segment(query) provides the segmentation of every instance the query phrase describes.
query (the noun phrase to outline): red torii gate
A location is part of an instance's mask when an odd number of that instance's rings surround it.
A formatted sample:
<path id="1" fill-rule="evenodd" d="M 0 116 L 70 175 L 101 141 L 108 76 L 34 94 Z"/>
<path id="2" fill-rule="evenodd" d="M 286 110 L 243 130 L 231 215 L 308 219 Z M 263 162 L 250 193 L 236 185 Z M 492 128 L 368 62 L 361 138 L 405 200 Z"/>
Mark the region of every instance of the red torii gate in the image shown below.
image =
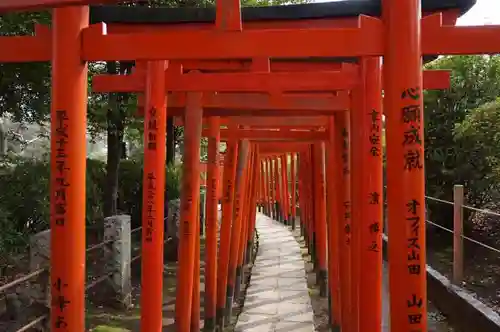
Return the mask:
<path id="1" fill-rule="evenodd" d="M 308 141 L 321 140 L 327 140 L 328 136 L 328 132 L 320 132 L 288 131 L 283 132 L 264 130 L 242 130 L 234 131 L 234 135 L 230 135 L 231 131 L 222 129 L 220 137 L 231 140 L 232 136 L 236 138 L 267 139 L 271 138 L 278 139 L 295 139 Z M 98 87 L 98 92 L 109 91 L 117 91 L 140 92 L 140 78 L 129 75 L 114 76 L 104 75 L 95 77 L 94 82 Z M 268 80 L 264 86 L 257 84 L 246 84 L 236 83 L 232 84 L 224 82 L 219 86 L 228 91 L 235 91 L 240 92 L 240 90 L 253 92 L 270 90 L 269 86 L 273 86 L 277 85 L 278 88 L 271 90 L 283 90 L 283 83 L 282 76 L 271 75 L 270 73 L 246 73 L 243 75 L 249 79 Z M 312 76 L 308 75 L 300 76 L 304 73 L 294 73 L 287 75 L 287 79 L 302 80 L 300 84 L 287 83 L 287 89 L 294 91 L 305 91 L 312 90 L 327 91 L 322 82 L 312 85 L 307 80 L 311 80 Z M 210 74 L 211 79 L 210 84 L 198 84 L 193 87 L 185 85 L 182 89 L 197 91 L 202 90 L 215 91 L 220 89 L 216 79 L 219 75 L 223 78 L 227 76 L 219 74 Z M 443 77 L 449 78 L 448 72 L 443 71 L 436 71 L 434 75 L 436 82 L 428 79 L 430 87 L 447 87 L 449 82 L 444 82 Z M 322 255 L 319 280 L 325 280 L 321 284 L 322 294 L 326 295 L 326 254 Z M 354 83 L 349 81 L 343 84 L 339 82 L 336 87 L 342 87 L 349 90 L 349 85 Z M 232 302 L 232 288 L 228 288 L 229 296 L 225 304 L 228 305 Z M 232 215 L 228 210 L 232 208 L 230 203 L 223 206 L 226 210 L 225 215 Z M 321 212 L 325 204 L 322 206 L 316 206 L 314 209 Z M 315 180 L 321 179 L 321 170 Z M 218 289 L 225 289 L 225 285 L 219 285 Z M 318 242 L 318 246 L 321 247 L 326 243 Z M 194 81 L 199 82 L 200 77 L 196 77 Z M 192 74 L 188 74 L 186 78 L 187 81 Z M 319 234 L 326 234 L 326 232 L 318 231 Z M 357 283 L 352 283 L 353 287 L 356 287 Z M 178 89 L 173 83 L 173 89 Z M 316 150 L 315 154 L 318 155 L 320 152 Z M 208 135 L 207 131 L 201 135 Z M 181 277 L 185 280 L 186 278 L 183 274 Z M 333 75 L 333 72 L 324 74 Z M 274 171 L 278 171 L 277 165 Z M 316 189 L 318 195 L 320 189 Z M 353 71 L 350 75 L 355 75 Z M 317 160 L 316 163 L 322 163 Z M 179 67 L 174 70 L 178 71 Z M 236 281 L 233 285 L 238 284 Z M 276 210 L 280 209 L 276 206 Z M 168 72 L 165 77 L 168 77 Z"/>
<path id="2" fill-rule="evenodd" d="M 383 5 L 386 30 L 378 19 L 361 17 L 358 28 L 346 28 L 259 30 L 226 33 L 201 31 L 159 32 L 152 35 L 145 33 L 134 33 L 120 36 L 106 35 L 97 27 L 86 28 L 87 8 L 71 7 L 54 10 L 54 45 L 41 35 L 33 37 L 1 37 L 0 44 L 5 51 L 0 56 L 0 61 L 42 61 L 53 60 L 53 76 L 52 191 L 52 208 L 53 244 L 52 279 L 54 294 L 65 294 L 69 302 L 64 311 L 53 304 L 52 327 L 59 328 L 63 325 L 75 332 L 83 330 L 83 296 L 84 240 L 80 237 L 67 239 L 66 234 L 83 234 L 84 214 L 82 200 L 85 196 L 84 177 L 85 154 L 79 151 L 85 138 L 86 67 L 80 60 L 106 60 L 224 58 L 271 56 L 384 56 L 385 111 L 387 115 L 388 153 L 388 193 L 390 236 L 391 325 L 394 330 L 426 329 L 425 273 L 411 273 L 425 269 L 423 221 L 424 183 L 423 167 L 418 157 L 423 155 L 422 139 L 422 97 L 421 54 L 458 54 L 497 53 L 499 49 L 500 27 L 454 27 L 443 25 L 440 14 L 419 19 L 419 1 L 406 1 L 384 0 Z M 155 86 L 146 97 L 146 105 L 162 110 L 164 105 L 164 90 Z M 23 8 L 9 1 L 0 3 L 0 10 L 26 8 L 35 3 L 24 2 Z M 151 156 L 150 169 L 161 166 L 162 151 Z M 152 258 L 162 251 L 155 236 L 150 248 Z M 412 125 L 415 131 L 410 142 L 405 138 Z M 337 39 L 339 43 L 320 43 L 324 38 Z M 163 62 L 156 63 L 156 73 L 163 71 Z M 415 264 L 399 264 L 410 256 Z M 164 79 L 158 75 L 149 79 L 158 83 Z M 294 49 L 287 48 L 287 40 L 294 40 Z M 401 224 L 399 220 L 408 219 L 413 220 L 411 224 Z M 66 205 L 62 207 L 60 201 L 63 190 Z M 20 54 L 20 50 L 34 50 L 31 54 Z M 403 147 L 393 143 L 401 141 L 405 142 Z M 416 236 L 409 238 L 404 236 L 413 232 Z M 167 49 L 164 45 L 177 45 Z"/>

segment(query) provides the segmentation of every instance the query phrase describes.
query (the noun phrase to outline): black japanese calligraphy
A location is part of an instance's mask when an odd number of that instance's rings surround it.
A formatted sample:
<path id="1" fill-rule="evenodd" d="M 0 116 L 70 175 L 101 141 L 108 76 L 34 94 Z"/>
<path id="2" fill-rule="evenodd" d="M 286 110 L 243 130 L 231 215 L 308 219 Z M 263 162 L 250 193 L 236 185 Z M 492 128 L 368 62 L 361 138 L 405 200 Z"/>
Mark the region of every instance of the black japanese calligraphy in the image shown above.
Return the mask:
<path id="1" fill-rule="evenodd" d="M 409 323 L 412 324 L 420 324 L 422 319 L 423 314 L 409 314 L 408 317 Z"/>
<path id="2" fill-rule="evenodd" d="M 65 309 L 72 303 L 68 300 L 67 300 L 64 294 L 65 289 L 68 287 L 68 284 L 62 280 L 59 276 L 54 284 L 53 282 L 52 299 L 51 304 L 52 308 L 57 308 L 60 312 L 57 317 L 55 325 L 56 329 L 65 329 L 69 327 L 65 319 L 64 314 Z"/>
<path id="3" fill-rule="evenodd" d="M 420 122 L 420 116 L 421 112 L 420 105 L 416 104 L 418 105 L 412 105 L 404 106 L 401 111 L 402 111 L 402 117 L 403 123 L 416 123 Z"/>
<path id="4" fill-rule="evenodd" d="M 408 271 L 410 275 L 420 275 L 421 268 L 420 264 L 411 264 L 409 265 L 408 266 Z"/>
<path id="5" fill-rule="evenodd" d="M 408 212 L 412 214 L 413 215 L 417 215 L 418 212 L 417 209 L 420 205 L 420 204 L 417 200 L 413 199 L 411 201 L 406 204 L 407 208 L 408 208 Z"/>
<path id="6" fill-rule="evenodd" d="M 369 113 L 371 124 L 371 132 L 369 137 L 369 141 L 371 145 L 370 148 L 370 153 L 372 157 L 380 157 L 381 155 L 381 150 L 380 143 L 381 145 L 380 134 L 381 136 L 380 129 L 380 123 L 381 119 L 379 115 L 379 112 L 375 109 L 374 109 Z"/>
<path id="7" fill-rule="evenodd" d="M 380 204 L 380 193 L 378 192 L 371 192 L 369 195 L 369 204 L 376 205 Z"/>
<path id="8" fill-rule="evenodd" d="M 416 144 L 421 145 L 422 141 L 420 137 L 420 126 L 416 127 L 412 124 L 409 129 L 404 132 L 404 139 L 403 144 L 404 146 L 408 145 L 412 145 Z"/>
<path id="9" fill-rule="evenodd" d="M 70 302 L 63 296 L 65 295 L 57 295 L 53 297 L 52 301 L 54 306 L 57 306 L 63 312 Z"/>
<path id="10" fill-rule="evenodd" d="M 55 327 L 58 329 L 64 329 L 68 328 L 68 325 L 66 321 L 65 320 L 64 316 L 57 316 L 56 322 L 55 323 Z"/>
<path id="11" fill-rule="evenodd" d="M 408 243 L 408 249 L 409 249 L 407 258 L 408 262 L 408 271 L 410 275 L 420 275 L 421 270 L 420 261 L 420 254 L 419 233 L 421 218 L 419 214 L 421 205 L 419 201 L 415 199 L 410 199 L 406 204 L 406 210 L 409 215 L 406 218 L 406 225 L 409 229 L 407 241 Z"/>
<path id="12" fill-rule="evenodd" d="M 157 112 L 156 108 L 152 107 L 149 111 L 149 119 L 147 125 L 147 136 L 145 132 L 145 134 L 147 139 L 147 146 L 148 150 L 152 150 L 152 151 L 156 150 L 157 146 L 156 147 L 157 141 L 157 132 L 158 128 L 157 123 Z"/>
<path id="13" fill-rule="evenodd" d="M 66 146 L 68 142 L 69 136 L 68 126 L 67 122 L 69 119 L 67 112 L 64 110 L 57 110 L 56 115 L 55 138 L 55 167 L 57 172 L 53 178 L 53 192 L 54 202 L 52 206 L 52 212 L 54 216 L 54 221 L 56 226 L 65 226 L 67 207 L 67 188 L 71 186 L 67 178 L 67 171 L 69 171 L 69 167 L 67 167 L 68 152 Z"/>
<path id="14" fill-rule="evenodd" d="M 153 240 L 154 229 L 156 218 L 156 211 L 155 207 L 156 195 L 156 174 L 153 172 L 148 172 L 147 177 L 147 183 L 145 187 L 147 190 L 146 218 L 145 239 L 146 242 L 152 242 Z"/>
<path id="15" fill-rule="evenodd" d="M 379 250 L 380 250 L 378 245 L 376 241 L 372 241 L 372 243 L 370 244 L 368 249 L 371 251 L 375 252 L 379 252 Z"/>
<path id="16" fill-rule="evenodd" d="M 379 233 L 380 231 L 380 223 L 378 222 L 373 222 L 373 223 L 369 225 L 370 234 L 371 233 Z"/>
<path id="17" fill-rule="evenodd" d="M 411 149 L 413 150 L 407 150 L 405 153 L 404 158 L 405 160 L 404 165 L 404 169 L 410 171 L 421 169 L 423 168 L 423 163 L 422 165 L 420 150 L 414 149 L 416 150 Z"/>
<path id="18" fill-rule="evenodd" d="M 417 87 L 407 89 L 402 92 L 401 99 L 409 98 L 413 100 L 419 100 L 421 95 L 420 87 L 417 86 Z"/>
<path id="19" fill-rule="evenodd" d="M 417 294 L 412 294 L 412 299 L 407 301 L 407 307 L 409 308 L 416 307 L 420 308 L 421 306 L 422 308 L 423 300 L 417 296 Z"/>

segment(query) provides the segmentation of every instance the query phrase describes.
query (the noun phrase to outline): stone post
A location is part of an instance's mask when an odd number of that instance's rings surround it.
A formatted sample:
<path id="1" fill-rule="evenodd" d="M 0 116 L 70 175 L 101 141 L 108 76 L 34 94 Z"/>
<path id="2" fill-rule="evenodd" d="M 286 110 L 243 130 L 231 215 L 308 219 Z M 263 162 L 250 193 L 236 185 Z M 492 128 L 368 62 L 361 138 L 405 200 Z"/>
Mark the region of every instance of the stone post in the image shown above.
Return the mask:
<path id="1" fill-rule="evenodd" d="M 44 268 L 48 271 L 33 279 L 30 285 L 30 296 L 35 303 L 50 308 L 51 299 L 50 290 L 49 270 L 50 266 L 51 234 L 50 230 L 46 230 L 30 236 L 30 272 L 34 272 Z"/>
<path id="2" fill-rule="evenodd" d="M 30 272 L 38 271 L 41 269 L 46 269 L 45 272 L 30 280 L 28 299 L 29 298 L 35 306 L 42 308 L 46 308 L 48 314 L 50 310 L 51 302 L 50 273 L 51 235 L 50 229 L 35 234 L 30 237 L 30 257 L 29 262 Z M 50 320 L 46 320 L 37 327 L 39 331 L 50 331 Z M 20 299 L 16 295 L 17 300 Z"/>
<path id="3" fill-rule="evenodd" d="M 104 242 L 113 241 L 104 247 L 104 256 L 106 264 L 106 271 L 110 276 L 109 280 L 115 294 L 116 300 L 123 307 L 128 308 L 132 305 L 131 300 L 131 217 L 128 215 L 118 215 L 105 218 L 104 229 Z"/>

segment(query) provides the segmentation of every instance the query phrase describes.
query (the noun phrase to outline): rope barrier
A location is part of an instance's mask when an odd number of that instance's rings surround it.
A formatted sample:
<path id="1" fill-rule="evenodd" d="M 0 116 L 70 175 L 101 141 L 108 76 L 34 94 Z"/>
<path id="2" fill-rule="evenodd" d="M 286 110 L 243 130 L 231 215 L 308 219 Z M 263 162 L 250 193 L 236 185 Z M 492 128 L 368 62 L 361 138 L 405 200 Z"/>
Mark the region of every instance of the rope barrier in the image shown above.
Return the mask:
<path id="1" fill-rule="evenodd" d="M 4 293 L 11 288 L 36 277 L 47 271 L 47 269 L 40 269 L 0 286 L 0 293 Z M 43 315 L 36 318 L 16 331 L 14 332 L 22 332 L 27 331 L 48 318 L 48 315 Z M 495 248 L 486 244 L 464 235 L 461 235 L 463 239 L 483 247 L 500 255 L 500 249 Z M 100 277 L 88 284 L 85 288 L 85 290 L 89 290 L 113 275 L 109 273 Z M 500 213 L 493 212 L 488 210 L 475 208 L 467 205 L 462 205 L 463 208 L 477 212 L 500 217 Z M 94 245 L 86 249 L 87 253 L 104 247 L 109 244 L 117 241 L 114 240 L 107 240 Z M 453 230 L 438 224 L 430 220 L 426 220 L 426 222 L 449 233 L 454 234 Z M 454 202 L 449 201 L 425 195 L 426 199 L 450 205 L 454 205 Z M 143 256 L 139 254 L 131 259 L 131 263 L 135 262 Z M 131 234 L 138 232 L 142 230 L 142 226 L 141 226 L 131 230 Z M 169 241 L 165 238 L 165 242 Z M 384 234 L 386 238 L 388 237 Z"/>
<path id="2" fill-rule="evenodd" d="M 29 280 L 35 277 L 36 277 L 44 272 L 48 269 L 40 269 L 33 272 L 10 282 L 1 286 L 0 287 L 0 293 L 2 293 L 13 287 L 17 286 L 19 284 Z"/>
<path id="3" fill-rule="evenodd" d="M 484 248 L 495 252 L 499 254 L 500 254 L 500 249 L 490 246 L 484 243 L 467 236 L 463 235 L 462 234 L 462 238 L 473 243 L 483 247 Z M 441 225 L 435 223 L 429 220 L 426 220 L 426 222 L 452 234 L 454 234 L 454 231 Z"/>
<path id="4" fill-rule="evenodd" d="M 500 217 L 500 213 L 498 213 L 488 210 L 484 209 L 480 209 L 465 205 L 461 206 L 466 209 L 472 210 L 478 212 L 489 215 Z"/>
<path id="5" fill-rule="evenodd" d="M 485 248 L 486 249 L 488 249 L 500 254 L 500 250 L 491 246 L 488 245 L 476 240 L 471 238 L 464 235 L 462 235 L 462 238 L 469 241 L 481 246 Z"/>
<path id="6" fill-rule="evenodd" d="M 43 315 L 36 318 L 30 322 L 14 332 L 22 332 L 29 331 L 29 329 L 33 328 L 46 319 L 48 319 L 49 316 L 47 315 Z"/>
<path id="7" fill-rule="evenodd" d="M 10 289 L 22 283 L 30 280 L 40 275 L 45 272 L 49 272 L 47 268 L 42 268 L 5 284 L 0 285 L 0 294 L 6 292 Z M 32 320 L 28 323 L 15 331 L 13 332 L 25 332 L 35 327 L 41 323 L 45 320 L 49 318 L 49 314 L 38 316 L 38 317 Z M 94 280 L 90 283 L 86 285 L 85 290 L 87 291 L 111 277 L 112 277 L 112 273 L 109 273 Z M 105 247 L 107 245 L 118 241 L 112 240 L 107 240 L 94 245 L 86 249 L 86 253 Z M 137 233 L 142 230 L 142 226 L 136 228 L 131 230 L 131 234 Z M 139 254 L 131 259 L 131 263 L 139 259 L 143 255 Z M 164 242 L 169 241 L 166 238 Z M 0 298 L 0 300 L 4 300 L 5 298 Z"/>
<path id="8" fill-rule="evenodd" d="M 454 202 L 449 201 L 429 196 L 425 196 L 425 198 L 430 200 L 443 203 L 451 205 L 454 205 Z"/>
<path id="9" fill-rule="evenodd" d="M 36 277 L 43 273 L 49 270 L 45 268 L 37 270 L 3 285 L 0 285 L 0 293 L 3 293 L 10 289 L 20 284 Z M 107 240 L 92 246 L 86 249 L 87 253 L 97 249 L 102 248 L 108 244 L 118 241 L 112 240 Z M 132 234 L 141 230 L 143 226 L 131 230 L 131 234 Z M 99 281 L 102 277 L 98 279 Z"/>
<path id="10" fill-rule="evenodd" d="M 441 225 L 435 223 L 429 220 L 426 220 L 426 222 L 441 229 L 451 233 L 452 233 L 453 235 L 454 231 Z"/>

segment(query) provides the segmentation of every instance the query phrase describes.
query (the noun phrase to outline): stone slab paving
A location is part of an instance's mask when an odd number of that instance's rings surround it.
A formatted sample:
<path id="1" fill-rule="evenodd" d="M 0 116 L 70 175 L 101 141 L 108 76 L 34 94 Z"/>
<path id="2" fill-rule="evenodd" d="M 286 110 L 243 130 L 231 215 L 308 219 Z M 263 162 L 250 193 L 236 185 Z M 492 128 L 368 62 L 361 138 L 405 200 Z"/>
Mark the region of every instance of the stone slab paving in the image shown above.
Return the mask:
<path id="1" fill-rule="evenodd" d="M 259 250 L 253 267 L 251 280 L 248 288 L 243 310 L 238 319 L 235 330 L 237 332 L 280 332 L 284 331 L 303 332 L 314 332 L 313 313 L 308 291 L 305 268 L 299 245 L 288 228 L 260 213 L 257 216 L 256 225 L 259 236 Z"/>

